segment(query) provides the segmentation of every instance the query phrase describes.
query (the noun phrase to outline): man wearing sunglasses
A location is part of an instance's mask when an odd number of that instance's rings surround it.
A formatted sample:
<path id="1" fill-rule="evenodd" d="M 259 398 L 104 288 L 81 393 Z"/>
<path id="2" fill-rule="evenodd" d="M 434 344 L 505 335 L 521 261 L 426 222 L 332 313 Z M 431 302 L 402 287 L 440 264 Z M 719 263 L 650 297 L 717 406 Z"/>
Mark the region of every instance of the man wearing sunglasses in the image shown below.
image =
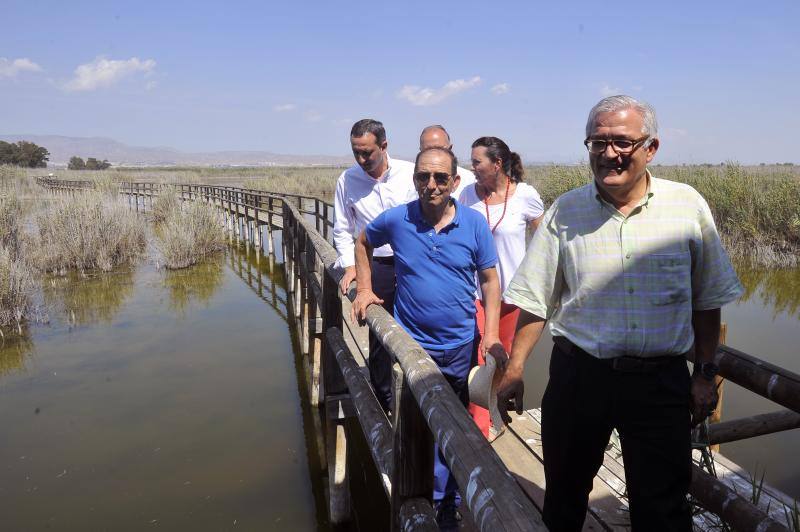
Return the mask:
<path id="1" fill-rule="evenodd" d="M 611 432 L 616 427 L 621 438 L 632 529 L 643 531 L 690 531 L 693 525 L 686 497 L 691 479 L 690 427 L 702 421 L 715 407 L 717 399 L 714 377 L 718 369 L 713 362 L 719 336 L 721 306 L 740 297 L 743 289 L 721 244 L 707 202 L 689 185 L 657 179 L 646 169 L 659 148 L 655 112 L 651 106 L 625 95 L 603 98 L 589 113 L 585 142 L 594 178 L 591 183 L 560 196 L 548 211 L 504 297 L 522 309 L 511 355 L 497 395 L 503 403 L 513 396 L 521 411 L 523 364 L 539 338 L 546 320 L 554 341 L 548 384 L 542 402 L 542 440 L 546 485 L 543 519 L 550 530 L 581 531 L 594 476 L 600 467 Z M 692 350 L 695 355 L 694 373 L 690 378 L 685 357 Z"/>
<path id="2" fill-rule="evenodd" d="M 437 124 L 427 126 L 421 131 L 419 142 L 419 148 L 420 152 L 430 148 L 436 147 L 443 148 L 453 151 L 453 146 L 449 134 L 442 125 Z M 459 166 L 457 172 L 461 180 L 452 195 L 453 198 L 459 198 L 462 190 L 466 187 L 475 182 L 475 176 L 471 171 Z"/>
<path id="3" fill-rule="evenodd" d="M 428 352 L 465 406 L 467 402 L 467 377 L 469 373 L 476 330 L 474 300 L 476 271 L 481 286 L 486 312 L 485 345 L 501 366 L 506 363 L 506 355 L 499 341 L 500 286 L 495 266 L 497 259 L 493 238 L 484 218 L 450 198 L 459 181 L 456 158 L 449 149 L 430 148 L 419 153 L 416 160 L 414 178 L 418 199 L 385 212 L 368 224 L 356 243 L 356 258 L 358 294 L 352 305 L 351 317 L 353 321 L 364 319 L 368 305 L 384 303 L 371 287 L 371 258 L 373 250 L 389 243 L 394 251 L 397 280 L 394 315 L 399 324 Z M 442 530 L 456 530 L 459 517 L 457 510 L 460 499 L 455 482 L 438 451 L 435 455 L 434 503 L 437 509 L 437 520 Z"/>
<path id="4" fill-rule="evenodd" d="M 354 253 L 354 241 L 368 223 L 387 209 L 413 200 L 416 196 L 412 178 L 414 165 L 409 162 L 390 158 L 387 151 L 388 143 L 383 123 L 372 119 L 362 119 L 353 125 L 350 136 L 351 147 L 356 163 L 340 175 L 335 188 L 333 239 L 338 255 L 336 266 L 345 270 L 339 286 L 344 295 L 356 276 Z M 392 407 L 391 366 L 390 356 L 370 330 L 369 337 L 369 365 L 370 378 L 377 397 L 386 412 L 391 412 Z M 385 308 L 391 312 L 395 291 L 394 256 L 390 246 L 386 245 L 375 250 L 372 260 L 372 287 L 384 302 Z"/>

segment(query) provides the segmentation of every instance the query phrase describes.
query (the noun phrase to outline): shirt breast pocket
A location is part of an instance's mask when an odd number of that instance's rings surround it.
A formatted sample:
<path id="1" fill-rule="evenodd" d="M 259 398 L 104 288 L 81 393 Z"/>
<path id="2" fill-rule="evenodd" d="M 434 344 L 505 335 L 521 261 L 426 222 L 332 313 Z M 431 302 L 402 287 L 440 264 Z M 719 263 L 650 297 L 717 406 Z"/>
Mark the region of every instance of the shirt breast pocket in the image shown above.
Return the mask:
<path id="1" fill-rule="evenodd" d="M 651 303 L 658 306 L 675 305 L 689 302 L 691 295 L 691 267 L 690 252 L 683 252 L 664 254 L 652 254 L 647 257 L 649 268 L 651 288 Z"/>

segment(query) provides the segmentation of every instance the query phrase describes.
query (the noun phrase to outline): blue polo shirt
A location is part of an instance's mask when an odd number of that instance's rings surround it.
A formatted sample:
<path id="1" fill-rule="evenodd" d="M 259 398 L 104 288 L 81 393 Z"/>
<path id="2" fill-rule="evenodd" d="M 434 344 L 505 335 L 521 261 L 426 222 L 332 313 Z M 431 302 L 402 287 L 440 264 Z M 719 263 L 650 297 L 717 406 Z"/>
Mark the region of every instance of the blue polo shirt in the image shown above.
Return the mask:
<path id="1" fill-rule="evenodd" d="M 388 243 L 394 251 L 397 283 L 394 308 L 395 319 L 423 348 L 440 350 L 456 348 L 472 340 L 475 334 L 475 272 L 496 266 L 497 258 L 494 242 L 486 221 L 479 213 L 454 201 L 456 211 L 453 221 L 437 233 L 422 215 L 419 200 L 388 209 L 366 226 L 366 237 L 371 247 L 376 248 Z"/>

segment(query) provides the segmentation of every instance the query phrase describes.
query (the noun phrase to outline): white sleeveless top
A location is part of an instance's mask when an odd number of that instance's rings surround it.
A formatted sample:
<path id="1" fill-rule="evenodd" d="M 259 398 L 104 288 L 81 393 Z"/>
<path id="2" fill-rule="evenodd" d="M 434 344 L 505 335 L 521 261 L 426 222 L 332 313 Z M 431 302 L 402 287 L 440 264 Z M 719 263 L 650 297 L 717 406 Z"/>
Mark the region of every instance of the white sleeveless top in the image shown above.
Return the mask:
<path id="1" fill-rule="evenodd" d="M 503 294 L 525 255 L 526 249 L 526 229 L 529 222 L 541 216 L 544 211 L 543 203 L 539 194 L 533 187 L 525 183 L 521 182 L 516 185 L 515 193 L 508 199 L 505 214 L 493 234 L 495 244 L 498 257 L 498 271 L 501 289 Z M 483 201 L 478 198 L 474 184 L 470 184 L 462 191 L 458 200 L 462 204 L 480 213 L 482 217 L 486 220 L 486 206 Z M 490 229 L 494 227 L 503 214 L 503 203 L 488 206 Z M 480 286 L 478 282 L 478 296 L 480 299 Z"/>

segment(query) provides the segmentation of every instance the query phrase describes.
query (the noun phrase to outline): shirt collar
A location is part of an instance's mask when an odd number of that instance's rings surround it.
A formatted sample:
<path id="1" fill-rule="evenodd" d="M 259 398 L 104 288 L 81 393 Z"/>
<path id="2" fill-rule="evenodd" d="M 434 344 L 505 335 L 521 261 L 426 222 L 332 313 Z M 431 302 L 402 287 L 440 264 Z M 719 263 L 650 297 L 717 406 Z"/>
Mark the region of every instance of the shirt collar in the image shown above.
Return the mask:
<path id="1" fill-rule="evenodd" d="M 415 223 L 420 222 L 429 226 L 431 226 L 426 219 L 422 216 L 420 200 L 418 199 L 408 203 L 407 218 L 410 222 Z M 455 207 L 456 211 L 454 217 L 446 227 L 455 226 L 459 226 L 462 216 L 461 211 L 463 206 L 455 199 L 451 196 L 450 200 Z"/>
<path id="2" fill-rule="evenodd" d="M 641 207 L 647 207 L 657 188 L 655 184 L 655 179 L 650 172 L 648 168 L 646 170 L 647 188 L 644 196 L 639 201 L 636 206 L 636 208 Z M 590 191 L 601 205 L 608 205 L 613 209 L 615 208 L 602 197 L 597 186 L 596 180 L 593 175 Z"/>

